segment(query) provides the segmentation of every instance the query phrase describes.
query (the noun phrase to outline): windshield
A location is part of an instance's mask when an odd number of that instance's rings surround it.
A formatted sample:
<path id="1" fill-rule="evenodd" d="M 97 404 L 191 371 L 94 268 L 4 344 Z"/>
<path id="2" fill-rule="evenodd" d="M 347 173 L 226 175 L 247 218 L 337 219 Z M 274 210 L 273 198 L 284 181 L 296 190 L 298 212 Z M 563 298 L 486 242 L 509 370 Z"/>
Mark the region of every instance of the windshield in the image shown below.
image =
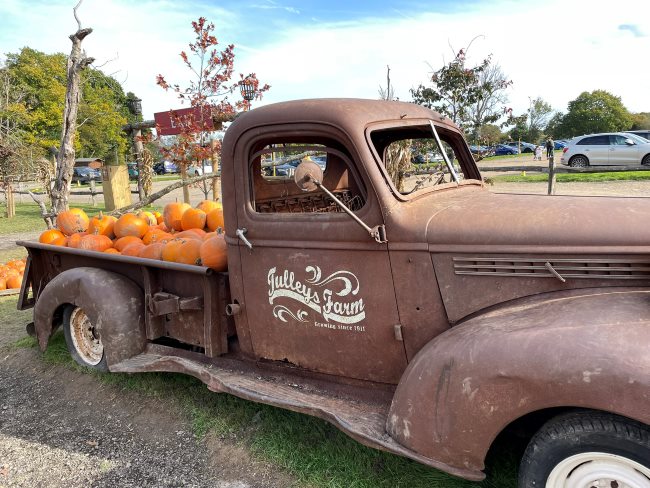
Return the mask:
<path id="1" fill-rule="evenodd" d="M 443 184 L 457 182 L 465 178 L 474 178 L 467 164 L 462 164 L 466 157 L 467 148 L 461 135 L 444 128 L 434 126 L 431 122 L 426 125 L 417 125 L 373 131 L 370 135 L 371 140 L 395 189 L 404 196 Z"/>
<path id="2" fill-rule="evenodd" d="M 629 138 L 633 140 L 638 144 L 648 144 L 650 141 L 647 139 L 638 135 L 629 133 L 624 134 Z"/>

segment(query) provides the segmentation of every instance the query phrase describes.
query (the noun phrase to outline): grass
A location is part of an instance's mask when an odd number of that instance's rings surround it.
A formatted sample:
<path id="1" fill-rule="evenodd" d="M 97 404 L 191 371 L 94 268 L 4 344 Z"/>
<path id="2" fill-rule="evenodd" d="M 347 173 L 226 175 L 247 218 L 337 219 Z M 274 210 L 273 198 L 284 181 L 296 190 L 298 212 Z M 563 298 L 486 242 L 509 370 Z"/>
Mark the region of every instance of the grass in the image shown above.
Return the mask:
<path id="1" fill-rule="evenodd" d="M 620 181 L 645 181 L 650 180 L 650 172 L 644 171 L 622 171 L 620 172 L 584 173 L 561 173 L 556 175 L 556 182 L 582 182 L 586 183 L 595 182 Z M 527 183 L 548 182 L 548 174 L 515 175 L 509 175 L 495 176 L 491 178 L 493 182 L 516 183 L 524 182 Z"/>
<path id="2" fill-rule="evenodd" d="M 178 403 L 191 425 L 194 434 L 200 438 L 208 434 L 229 438 L 246 446 L 256 457 L 285 469 L 297 479 L 300 485 L 321 488 L 354 487 L 358 488 L 385 487 L 436 488 L 507 487 L 516 485 L 515 477 L 516 463 L 514 452 L 507 446 L 491 461 L 492 473 L 489 479 L 482 483 L 474 483 L 455 478 L 410 460 L 363 446 L 321 419 L 239 399 L 230 395 L 210 392 L 201 382 L 189 376 L 163 373 L 125 374 L 102 374 L 79 366 L 71 359 L 62 334 L 59 330 L 52 338 L 48 348 L 41 358 L 47 363 L 94 375 L 100 382 L 166 401 L 172 400 Z M 15 299 L 1 299 L 0 304 L 0 316 L 12 321 L 28 321 L 27 316 L 17 319 L 8 311 L 15 306 Z M 13 343 L 11 348 L 37 348 L 35 338 L 25 337 Z"/>
<path id="3" fill-rule="evenodd" d="M 40 213 L 40 209 L 35 203 L 16 203 L 16 216 L 10 219 L 6 217 L 5 208 L 0 208 L 0 235 L 28 232 L 39 230 L 45 230 L 45 225 Z M 94 206 L 87 204 L 73 202 L 70 206 L 76 208 L 81 208 L 90 216 L 96 215 L 100 211 L 105 211 L 104 206 Z M 144 210 L 159 209 L 158 207 L 145 207 Z"/>

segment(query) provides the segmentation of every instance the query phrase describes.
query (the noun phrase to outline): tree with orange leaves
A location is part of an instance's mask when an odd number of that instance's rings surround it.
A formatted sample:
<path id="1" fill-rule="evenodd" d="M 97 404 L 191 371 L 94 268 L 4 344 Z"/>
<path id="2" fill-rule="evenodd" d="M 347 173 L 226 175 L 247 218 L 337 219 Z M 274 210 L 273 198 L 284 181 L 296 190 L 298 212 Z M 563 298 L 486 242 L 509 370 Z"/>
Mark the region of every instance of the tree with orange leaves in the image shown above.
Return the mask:
<path id="1" fill-rule="evenodd" d="M 188 103 L 193 109 L 190 114 L 180 115 L 171 109 L 170 114 L 172 122 L 181 132 L 171 146 L 163 148 L 165 155 L 180 165 L 182 179 L 187 179 L 187 167 L 194 162 L 204 167 L 204 161 L 211 159 L 214 152 L 220 153 L 220 141 L 208 143 L 209 135 L 215 128 L 215 120 L 222 120 L 247 107 L 247 102 L 241 98 L 233 103 L 229 98 L 234 94 L 239 95 L 244 84 L 249 85 L 252 89 L 254 99 L 260 99 L 263 93 L 269 90 L 269 84 L 261 85 L 254 72 L 246 76 L 240 73 L 238 81 L 231 81 L 234 71 L 235 47 L 231 44 L 221 51 L 216 48 L 219 44 L 217 37 L 213 33 L 216 26 L 202 17 L 191 23 L 195 36 L 194 42 L 189 44 L 189 52 L 181 51 L 180 56 L 192 75 L 187 87 L 168 83 L 164 76 L 159 74 L 156 81 L 163 89 L 175 92 L 182 103 Z M 189 190 L 184 186 L 184 200 L 189 203 Z M 209 192 L 205 179 L 203 189 L 206 199 Z"/>

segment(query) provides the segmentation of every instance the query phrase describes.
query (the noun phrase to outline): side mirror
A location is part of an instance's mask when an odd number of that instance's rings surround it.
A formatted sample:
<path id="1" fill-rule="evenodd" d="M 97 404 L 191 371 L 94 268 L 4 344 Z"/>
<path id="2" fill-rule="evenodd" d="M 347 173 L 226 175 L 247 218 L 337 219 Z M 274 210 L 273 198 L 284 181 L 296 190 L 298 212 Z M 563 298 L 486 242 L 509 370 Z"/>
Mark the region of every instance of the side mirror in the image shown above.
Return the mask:
<path id="1" fill-rule="evenodd" d="M 628 138 L 624 140 L 627 145 L 634 145 L 636 144 L 635 141 L 629 138 Z"/>
<path id="2" fill-rule="evenodd" d="M 323 170 L 318 164 L 310 159 L 303 159 L 300 164 L 296 168 L 294 174 L 294 180 L 299 189 L 306 192 L 314 191 L 319 187 L 315 182 L 321 183 L 323 179 Z"/>

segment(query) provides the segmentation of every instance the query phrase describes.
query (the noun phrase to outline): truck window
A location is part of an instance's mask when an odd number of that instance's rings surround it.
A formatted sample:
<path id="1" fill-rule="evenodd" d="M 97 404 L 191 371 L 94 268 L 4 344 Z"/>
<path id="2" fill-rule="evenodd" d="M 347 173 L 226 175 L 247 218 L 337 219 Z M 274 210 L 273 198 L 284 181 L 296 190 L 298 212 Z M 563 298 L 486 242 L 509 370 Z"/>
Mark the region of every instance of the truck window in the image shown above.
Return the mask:
<path id="1" fill-rule="evenodd" d="M 403 195 L 408 195 L 418 191 L 444 184 L 453 182 L 454 178 L 443 157 L 443 152 L 447 155 L 460 181 L 465 177 L 465 171 L 458 154 L 460 141 L 443 130 L 438 129 L 442 147 L 439 146 L 432 133 L 430 126 L 418 126 L 399 128 L 394 128 L 387 130 L 376 130 L 371 133 L 371 139 L 383 166 L 395 189 Z"/>
<path id="2" fill-rule="evenodd" d="M 323 184 L 354 211 L 361 209 L 365 202 L 365 191 L 351 163 L 350 157 L 341 149 L 322 144 L 281 142 L 266 145 L 252 155 L 249 167 L 252 185 L 253 208 L 260 213 L 337 213 L 342 211 L 323 191 L 302 192 L 293 181 L 295 170 L 302 160 L 310 159 L 320 166 L 324 171 Z"/>

